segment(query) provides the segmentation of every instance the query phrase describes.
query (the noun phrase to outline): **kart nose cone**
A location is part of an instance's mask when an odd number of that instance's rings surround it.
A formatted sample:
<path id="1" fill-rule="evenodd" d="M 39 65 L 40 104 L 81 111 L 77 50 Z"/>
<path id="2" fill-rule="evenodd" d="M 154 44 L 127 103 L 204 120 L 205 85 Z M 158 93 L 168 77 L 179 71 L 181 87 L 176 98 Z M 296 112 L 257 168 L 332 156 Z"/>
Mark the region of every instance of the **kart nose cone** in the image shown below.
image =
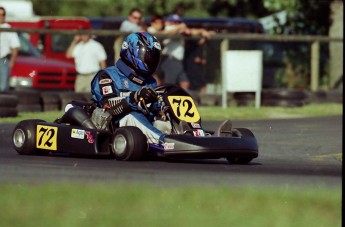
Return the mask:
<path id="1" fill-rule="evenodd" d="M 114 152 L 118 155 L 122 155 L 121 154 L 125 153 L 126 148 L 127 144 L 126 138 L 122 135 L 118 135 L 114 138 L 113 143 L 113 148 Z"/>
<path id="2" fill-rule="evenodd" d="M 24 145 L 25 139 L 25 134 L 23 130 L 22 129 L 18 129 L 14 132 L 13 139 L 13 145 L 14 143 L 15 147 L 20 148 Z"/>

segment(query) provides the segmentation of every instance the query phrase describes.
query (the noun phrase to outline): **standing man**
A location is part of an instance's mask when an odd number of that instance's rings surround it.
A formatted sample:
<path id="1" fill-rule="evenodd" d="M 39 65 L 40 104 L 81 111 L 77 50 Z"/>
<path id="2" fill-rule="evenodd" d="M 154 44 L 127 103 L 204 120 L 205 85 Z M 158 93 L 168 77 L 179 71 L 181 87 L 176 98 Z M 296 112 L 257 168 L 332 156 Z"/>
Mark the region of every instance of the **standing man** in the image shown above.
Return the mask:
<path id="1" fill-rule="evenodd" d="M 138 8 L 133 8 L 129 13 L 127 17 L 127 19 L 122 22 L 120 27 L 119 30 L 123 32 L 139 32 L 144 30 L 142 24 L 142 11 Z"/>
<path id="2" fill-rule="evenodd" d="M 119 31 L 124 32 L 129 32 L 131 33 L 136 32 L 140 32 L 145 31 L 144 27 L 143 26 L 143 15 L 142 11 L 138 8 L 134 8 L 132 9 L 131 9 L 126 19 L 122 22 L 120 26 Z M 113 49 L 114 47 L 114 57 L 115 63 L 120 57 L 121 45 L 124 39 L 124 37 L 123 36 L 119 36 L 115 39 Z"/>
<path id="3" fill-rule="evenodd" d="M 9 88 L 9 78 L 11 70 L 15 62 L 15 60 L 18 54 L 18 52 L 20 45 L 19 37 L 18 37 L 17 33 L 13 32 L 0 32 L 0 92 L 3 91 L 7 91 Z M 0 7 L 0 28 L 10 28 L 9 24 L 5 22 L 6 12 L 5 8 L 4 7 Z"/>
<path id="4" fill-rule="evenodd" d="M 75 92 L 91 92 L 90 87 L 91 82 L 95 74 L 101 69 L 106 68 L 106 60 L 107 56 L 103 46 L 98 42 L 93 39 L 90 34 L 84 34 L 80 35 L 75 35 L 74 39 L 67 50 L 66 55 L 67 58 L 74 58 L 75 62 L 76 70 L 78 74 L 75 83 Z"/>
<path id="5" fill-rule="evenodd" d="M 188 90 L 190 86 L 190 83 L 186 74 L 183 64 L 185 49 L 185 43 L 183 37 L 182 39 L 165 39 L 163 42 L 164 48 L 161 53 L 165 56 L 165 60 L 162 60 L 162 62 L 158 76 L 164 83 L 173 84 L 177 84 L 182 88 Z M 191 35 L 201 35 L 202 37 L 209 38 L 213 33 L 204 29 L 188 28 L 185 23 L 183 23 L 182 19 L 178 14 L 174 14 L 166 18 L 166 25 L 164 31 L 168 33 L 173 34 L 179 33 L 186 36 Z"/>

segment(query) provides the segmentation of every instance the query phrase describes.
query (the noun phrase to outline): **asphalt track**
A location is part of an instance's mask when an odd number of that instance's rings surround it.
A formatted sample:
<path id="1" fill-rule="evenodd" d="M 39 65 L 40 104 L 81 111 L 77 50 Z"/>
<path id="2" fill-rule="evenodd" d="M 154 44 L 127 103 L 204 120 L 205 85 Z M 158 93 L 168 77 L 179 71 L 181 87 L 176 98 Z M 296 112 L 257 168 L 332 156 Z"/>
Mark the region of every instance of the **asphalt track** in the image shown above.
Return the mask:
<path id="1" fill-rule="evenodd" d="M 89 183 L 97 182 L 106 183 L 117 183 L 121 182 L 132 183 L 147 183 L 159 186 L 169 186 L 194 184 L 201 185 L 224 185 L 275 186 L 279 185 L 285 187 L 333 187 L 340 188 L 342 183 L 342 163 L 335 155 L 342 153 L 342 139 L 343 135 L 342 116 L 316 118 L 276 120 L 233 121 L 233 127 L 243 127 L 251 129 L 257 138 L 259 145 L 259 157 L 247 165 L 231 165 L 225 159 L 209 160 L 189 160 L 177 161 L 155 160 L 136 162 L 122 162 L 111 159 L 96 159 L 76 157 L 70 157 L 65 155 L 53 156 L 26 156 L 20 155 L 12 148 L 11 137 L 14 126 L 13 124 L 0 124 L 0 183 L 80 182 Z M 203 122 L 203 128 L 213 130 L 220 122 Z"/>

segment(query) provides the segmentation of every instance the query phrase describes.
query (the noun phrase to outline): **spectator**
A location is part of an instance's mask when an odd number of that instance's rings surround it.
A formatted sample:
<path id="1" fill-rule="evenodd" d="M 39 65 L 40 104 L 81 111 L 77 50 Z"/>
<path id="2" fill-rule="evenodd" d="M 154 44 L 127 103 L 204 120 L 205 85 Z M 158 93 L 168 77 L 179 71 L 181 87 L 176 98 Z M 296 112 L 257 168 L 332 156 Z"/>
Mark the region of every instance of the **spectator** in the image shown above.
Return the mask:
<path id="1" fill-rule="evenodd" d="M 134 8 L 132 9 L 131 9 L 127 17 L 127 19 L 122 22 L 120 26 L 119 31 L 124 32 L 139 32 L 147 30 L 144 27 L 142 19 L 142 11 L 138 8 Z M 115 62 L 120 58 L 119 53 L 120 55 L 121 46 L 124 36 L 120 36 L 115 39 L 114 46 L 114 58 Z"/>
<path id="2" fill-rule="evenodd" d="M 133 8 L 129 13 L 127 17 L 127 19 L 122 22 L 119 30 L 123 32 L 137 32 L 144 31 L 142 21 L 142 11 L 138 8 Z"/>
<path id="3" fill-rule="evenodd" d="M 203 37 L 197 40 L 191 39 L 192 40 L 187 40 L 186 44 L 185 61 L 185 65 L 187 76 L 190 82 L 190 90 L 197 91 L 200 93 L 205 93 L 206 91 L 206 84 L 204 74 L 204 65 L 207 63 L 205 53 L 206 49 L 205 51 L 206 38 Z"/>
<path id="4" fill-rule="evenodd" d="M 163 41 L 164 48 L 162 52 L 165 58 L 162 62 L 160 69 L 158 73 L 158 77 L 165 83 L 174 84 L 178 84 L 182 88 L 189 89 L 190 84 L 183 66 L 183 61 L 185 49 L 184 44 L 184 39 L 167 39 Z M 171 32 L 175 33 L 179 33 L 185 35 L 201 35 L 206 38 L 208 38 L 213 34 L 205 29 L 188 28 L 184 22 L 183 24 L 181 18 L 177 14 L 173 14 L 166 19 L 166 23 L 165 30 L 167 33 Z"/>
<path id="5" fill-rule="evenodd" d="M 9 88 L 9 79 L 11 70 L 14 65 L 19 50 L 20 44 L 19 38 L 17 33 L 13 32 L 0 32 L 0 91 L 7 91 Z M 6 12 L 5 8 L 4 7 L 0 7 L 0 28 L 10 28 L 9 24 L 5 22 Z"/>
<path id="6" fill-rule="evenodd" d="M 163 16 L 156 14 L 151 17 L 150 25 L 147 30 L 148 30 L 149 33 L 157 35 L 172 35 L 177 34 L 181 32 L 186 28 L 185 24 L 181 23 L 176 26 L 175 27 L 175 28 L 167 30 L 163 28 L 165 28 L 165 21 L 163 17 Z M 156 73 L 153 75 L 156 80 L 158 85 L 162 85 L 163 83 L 164 82 L 162 77 L 157 75 L 157 73 Z M 163 59 L 162 62 L 165 58 L 165 56 L 163 56 Z"/>
<path id="7" fill-rule="evenodd" d="M 150 25 L 147 29 L 148 32 L 152 34 L 158 34 L 163 33 L 164 29 L 164 20 L 163 16 L 159 15 L 160 14 L 156 14 L 152 16 L 150 21 Z"/>
<path id="8" fill-rule="evenodd" d="M 151 17 L 150 25 L 147 30 L 150 33 L 155 34 L 172 35 L 180 33 L 181 33 L 188 27 L 183 23 L 177 23 L 176 26 L 172 27 L 169 29 L 165 29 L 165 21 L 162 15 L 156 14 Z"/>
<path id="9" fill-rule="evenodd" d="M 98 42 L 94 40 L 90 34 L 83 34 L 79 35 L 75 35 L 74 39 L 68 48 L 66 53 L 66 57 L 70 58 L 74 58 L 77 72 L 77 77 L 75 83 L 75 92 L 90 92 L 90 85 L 93 78 L 96 73 L 101 69 L 106 68 L 106 60 L 107 56 L 103 46 Z"/>

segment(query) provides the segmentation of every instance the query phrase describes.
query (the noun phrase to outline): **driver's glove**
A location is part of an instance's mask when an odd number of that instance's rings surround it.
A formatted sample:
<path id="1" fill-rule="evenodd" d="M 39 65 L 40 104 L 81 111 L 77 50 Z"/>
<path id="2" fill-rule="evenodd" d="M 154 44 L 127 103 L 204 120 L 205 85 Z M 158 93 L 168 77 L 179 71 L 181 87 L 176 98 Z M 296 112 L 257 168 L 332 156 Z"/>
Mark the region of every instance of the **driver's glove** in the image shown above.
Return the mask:
<path id="1" fill-rule="evenodd" d="M 151 88 L 147 87 L 142 87 L 140 90 L 133 92 L 130 94 L 130 98 L 133 103 L 138 104 L 143 101 L 145 105 L 148 104 L 153 103 L 157 101 L 157 97 L 158 95 L 156 91 Z"/>

